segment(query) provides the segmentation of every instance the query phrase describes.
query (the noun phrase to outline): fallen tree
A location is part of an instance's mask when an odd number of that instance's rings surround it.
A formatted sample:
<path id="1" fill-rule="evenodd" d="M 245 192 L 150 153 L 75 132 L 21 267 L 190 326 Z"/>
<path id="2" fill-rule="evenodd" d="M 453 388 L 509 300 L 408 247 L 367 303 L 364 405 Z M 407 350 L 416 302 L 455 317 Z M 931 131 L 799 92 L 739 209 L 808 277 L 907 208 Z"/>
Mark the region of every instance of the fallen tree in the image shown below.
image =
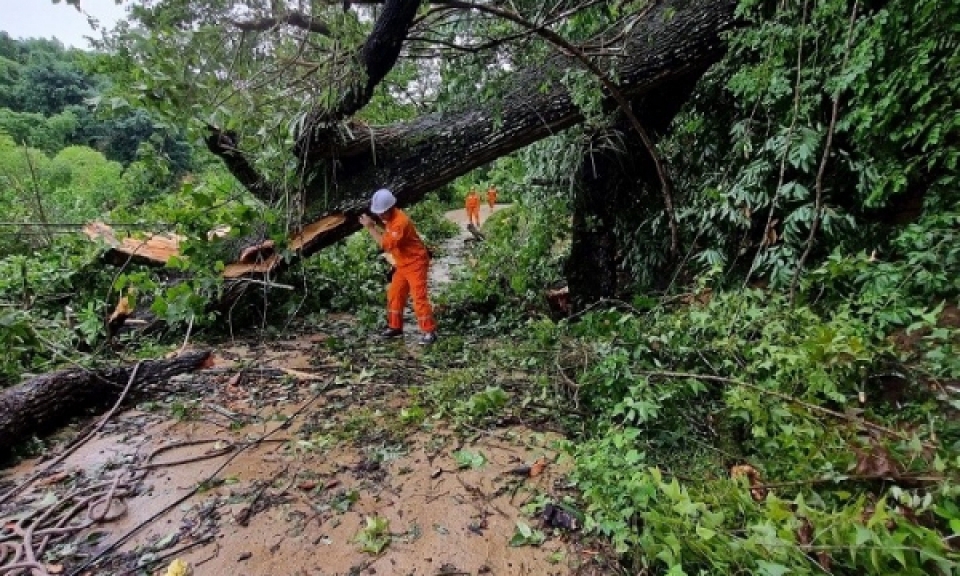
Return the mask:
<path id="1" fill-rule="evenodd" d="M 430 114 L 410 122 L 381 127 L 356 125 L 347 130 L 339 121 L 360 109 L 363 103 L 352 96 L 336 110 L 317 112 L 308 121 L 293 151 L 308 178 L 300 191 L 308 219 L 315 223 L 337 220 L 300 247 L 298 254 L 308 256 L 343 239 L 361 228 L 355 219 L 366 208 L 370 193 L 381 186 L 391 188 L 402 207 L 414 204 L 431 191 L 484 164 L 582 122 L 584 117 L 561 78 L 568 70 L 584 70 L 583 64 L 571 55 L 558 53 L 540 66 L 516 72 L 513 88 L 498 101 L 454 112 Z M 621 31 L 624 40 L 608 64 L 617 71 L 620 92 L 633 101 L 698 76 L 723 55 L 722 33 L 734 25 L 735 0 L 668 0 L 658 3 Z M 368 79 L 382 79 L 399 55 L 398 31 L 412 21 L 396 12 L 407 0 L 388 0 L 381 16 L 361 52 Z M 208 147 L 252 194 L 269 204 L 279 196 L 278 189 L 259 174 L 239 147 L 236 134 L 211 127 Z M 262 272 L 258 269 L 243 269 L 245 274 Z M 370 51 L 371 44 L 382 48 L 376 53 Z"/>
<path id="2" fill-rule="evenodd" d="M 269 279 L 282 272 L 292 260 L 281 256 L 307 257 L 360 230 L 357 218 L 366 208 L 372 191 L 383 186 L 392 189 L 402 207 L 414 204 L 431 191 L 487 163 L 585 121 L 584 116 L 564 78 L 573 70 L 592 75 L 601 68 L 608 77 L 616 77 L 617 102 L 629 99 L 640 122 L 657 129 L 671 118 L 658 118 L 655 106 L 649 114 L 644 108 L 648 103 L 688 96 L 690 86 L 724 54 L 723 33 L 734 26 L 736 0 L 663 0 L 626 19 L 597 42 L 603 55 L 590 57 L 591 66 L 584 63 L 584 53 L 571 54 L 572 45 L 553 44 L 554 55 L 537 65 L 514 72 L 509 89 L 500 99 L 475 106 L 425 115 L 414 120 L 386 126 L 368 126 L 351 117 L 369 103 L 374 90 L 402 56 L 403 46 L 415 21 L 418 0 L 385 0 L 369 36 L 352 58 L 360 69 L 331 108 L 318 108 L 305 118 L 292 151 L 303 177 L 291 192 L 289 183 L 273 182 L 257 171 L 235 132 L 209 125 L 208 147 L 249 192 L 267 205 L 281 198 L 293 198 L 302 209 L 306 223 L 289 236 L 285 246 L 271 246 L 256 240 L 231 254 L 222 276 L 229 281 L 220 302 L 211 302 L 211 309 L 225 309 L 247 286 L 241 281 Z M 443 9 L 471 12 L 480 9 L 463 1 Z M 604 89 L 605 107 L 612 112 L 618 105 L 609 89 Z M 670 101 L 677 108 L 683 100 Z M 646 186 L 634 193 L 646 193 Z"/>
<path id="3" fill-rule="evenodd" d="M 90 370 L 79 368 L 42 375 L 0 392 L 0 457 L 7 456 L 16 446 L 32 437 L 50 432 L 65 423 L 68 419 L 79 416 L 92 409 L 104 408 L 117 401 L 129 382 L 130 389 L 125 401 L 132 402 L 156 391 L 172 377 L 210 366 L 211 352 L 199 350 L 168 359 L 142 361 L 138 367 L 132 366 Z M 137 370 L 134 381 L 130 382 L 133 369 Z"/>

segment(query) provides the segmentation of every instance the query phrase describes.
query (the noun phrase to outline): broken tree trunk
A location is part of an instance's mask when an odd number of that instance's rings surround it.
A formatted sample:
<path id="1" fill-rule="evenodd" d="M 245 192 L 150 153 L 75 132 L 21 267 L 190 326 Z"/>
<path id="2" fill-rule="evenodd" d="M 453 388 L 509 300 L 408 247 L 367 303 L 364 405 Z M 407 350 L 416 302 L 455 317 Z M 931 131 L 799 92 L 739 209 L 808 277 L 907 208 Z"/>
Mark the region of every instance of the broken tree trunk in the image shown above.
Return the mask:
<path id="1" fill-rule="evenodd" d="M 134 366 L 95 370 L 73 369 L 42 375 L 0 392 L 0 456 L 5 456 L 19 444 L 36 435 L 47 433 L 63 425 L 71 418 L 84 415 L 87 410 L 106 407 L 117 401 L 128 383 Z M 141 398 L 174 376 L 208 367 L 211 356 L 210 351 L 189 352 L 173 359 L 147 360 L 141 363 L 126 400 L 131 401 Z"/>

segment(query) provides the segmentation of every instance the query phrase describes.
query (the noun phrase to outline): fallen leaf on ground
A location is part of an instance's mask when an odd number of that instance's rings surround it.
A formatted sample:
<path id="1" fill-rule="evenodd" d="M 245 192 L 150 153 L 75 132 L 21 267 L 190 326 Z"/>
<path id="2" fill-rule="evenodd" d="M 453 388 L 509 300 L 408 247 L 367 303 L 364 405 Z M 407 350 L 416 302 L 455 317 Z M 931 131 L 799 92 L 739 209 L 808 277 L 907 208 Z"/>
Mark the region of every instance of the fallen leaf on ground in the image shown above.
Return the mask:
<path id="1" fill-rule="evenodd" d="M 541 475 L 547 467 L 548 463 L 547 459 L 544 457 L 540 457 L 530 468 L 529 476 L 532 478 L 535 478 Z"/>
<path id="2" fill-rule="evenodd" d="M 61 472 L 48 477 L 38 481 L 35 485 L 41 487 L 59 483 L 66 479 L 70 478 L 73 474 L 73 472 Z"/>
<path id="3" fill-rule="evenodd" d="M 900 478 L 900 472 L 898 464 L 891 456 L 888 450 L 875 440 L 871 440 L 870 446 L 864 449 L 855 448 L 854 451 L 857 457 L 857 462 L 855 470 L 855 475 L 880 478 Z"/>
<path id="4" fill-rule="evenodd" d="M 768 490 L 762 487 L 762 483 L 759 472 L 753 467 L 749 465 L 739 465 L 731 468 L 731 478 L 747 477 L 751 490 L 751 496 L 755 501 L 760 502 L 766 498 Z"/>
<path id="5" fill-rule="evenodd" d="M 191 566 L 181 559 L 174 559 L 169 566 L 165 576 L 192 576 L 192 570 Z"/>

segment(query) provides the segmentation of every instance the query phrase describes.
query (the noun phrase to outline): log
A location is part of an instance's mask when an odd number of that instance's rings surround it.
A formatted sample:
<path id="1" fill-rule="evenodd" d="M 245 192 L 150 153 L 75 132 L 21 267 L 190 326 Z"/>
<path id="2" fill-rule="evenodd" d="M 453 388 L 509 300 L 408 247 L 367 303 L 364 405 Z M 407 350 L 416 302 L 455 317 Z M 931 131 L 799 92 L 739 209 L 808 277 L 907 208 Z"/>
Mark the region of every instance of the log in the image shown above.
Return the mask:
<path id="1" fill-rule="evenodd" d="M 85 415 L 91 409 L 103 409 L 116 402 L 129 381 L 134 365 L 96 370 L 71 369 L 38 376 L 23 383 L 0 392 L 0 457 L 7 457 L 15 446 L 33 437 L 54 431 L 72 418 Z M 174 358 L 142 361 L 126 401 L 131 402 L 149 395 L 174 376 L 209 367 L 212 362 L 211 351 L 198 351 L 184 354 Z"/>
<path id="2" fill-rule="evenodd" d="M 128 262 L 152 266 L 165 266 L 172 256 L 179 255 L 179 244 L 185 238 L 172 234 L 150 234 L 139 237 L 132 237 L 118 238 L 114 230 L 104 222 L 94 221 L 84 226 L 83 231 L 86 236 L 92 240 L 106 244 L 108 248 L 104 255 L 104 259 L 113 265 L 122 266 Z"/>

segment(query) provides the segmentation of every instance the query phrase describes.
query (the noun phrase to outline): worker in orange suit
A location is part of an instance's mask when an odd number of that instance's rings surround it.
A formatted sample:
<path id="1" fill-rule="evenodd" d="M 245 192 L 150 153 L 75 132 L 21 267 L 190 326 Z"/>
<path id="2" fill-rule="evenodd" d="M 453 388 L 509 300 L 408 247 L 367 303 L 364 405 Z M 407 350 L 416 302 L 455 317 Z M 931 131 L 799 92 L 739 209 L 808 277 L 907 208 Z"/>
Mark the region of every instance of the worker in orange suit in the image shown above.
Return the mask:
<path id="1" fill-rule="evenodd" d="M 495 187 L 491 185 L 487 192 L 487 202 L 490 209 L 490 213 L 492 214 L 497 200 L 497 191 Z"/>
<path id="2" fill-rule="evenodd" d="M 479 196 L 474 188 L 471 188 L 465 199 L 465 205 L 469 224 L 473 224 L 479 228 L 480 223 L 480 200 Z"/>
<path id="3" fill-rule="evenodd" d="M 436 324 L 428 294 L 428 275 L 430 255 L 408 215 L 396 207 L 396 199 L 388 189 L 380 189 L 373 196 L 370 210 L 383 224 L 382 228 L 374 219 L 364 213 L 359 218 L 359 222 L 384 251 L 394 259 L 395 267 L 387 294 L 387 312 L 388 328 L 381 334 L 385 338 L 403 337 L 403 314 L 408 298 L 412 293 L 414 308 L 421 333 L 420 345 L 430 345 L 437 341 Z"/>

